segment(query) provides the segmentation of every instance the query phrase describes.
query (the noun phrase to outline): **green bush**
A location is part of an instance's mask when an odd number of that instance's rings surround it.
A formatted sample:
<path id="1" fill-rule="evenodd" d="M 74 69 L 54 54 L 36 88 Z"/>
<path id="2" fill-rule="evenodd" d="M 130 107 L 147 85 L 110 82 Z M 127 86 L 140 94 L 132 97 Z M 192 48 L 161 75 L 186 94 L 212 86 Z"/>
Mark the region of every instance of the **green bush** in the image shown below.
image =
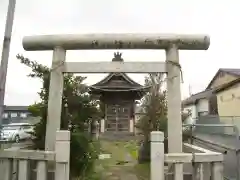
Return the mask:
<path id="1" fill-rule="evenodd" d="M 72 74 L 64 74 L 64 84 L 62 102 L 61 129 L 65 130 L 69 130 L 69 124 L 71 124 L 73 128 L 71 128 L 70 157 L 70 174 L 71 178 L 81 177 L 83 179 L 88 177 L 88 179 L 93 178 L 92 174 L 94 162 L 98 157 L 99 148 L 96 142 L 92 141 L 91 137 L 84 133 L 84 123 L 94 122 L 91 120 L 96 120 L 100 114 L 97 101 L 92 98 L 88 93 L 88 88 L 82 82 L 86 79 L 85 77 L 75 76 Z M 30 106 L 29 107 L 29 111 L 35 116 L 39 116 L 41 119 L 34 129 L 34 134 L 35 138 L 33 141 L 35 150 L 36 149 L 44 150 L 45 143 L 46 125 L 47 118 L 48 100 L 49 93 L 50 73 L 51 70 L 47 67 L 43 65 L 39 64 L 35 61 L 31 61 L 27 58 L 22 57 L 24 56 L 17 55 L 17 58 L 25 65 L 31 68 L 32 72 L 28 75 L 33 78 L 38 78 L 43 81 L 43 86 L 39 93 L 41 101 Z"/>
<path id="2" fill-rule="evenodd" d="M 140 150 L 139 151 L 139 162 L 148 162 L 150 159 L 150 133 L 153 131 L 160 131 L 164 132 L 165 140 L 164 139 L 165 151 L 167 154 L 168 150 L 168 143 L 167 134 L 168 136 L 167 127 L 168 122 L 167 115 L 168 108 L 167 105 L 167 91 L 163 91 L 163 86 L 164 78 L 163 74 L 159 73 L 155 73 L 157 74 L 149 74 L 145 79 L 145 85 L 151 87 L 149 92 L 145 94 L 141 102 L 141 112 L 143 115 L 139 120 L 136 126 L 141 132 L 144 137 L 144 139 Z M 190 112 L 186 113 L 182 113 L 182 121 L 184 121 L 190 114 Z M 188 138 L 185 132 L 184 133 L 184 140 Z"/>
<path id="3" fill-rule="evenodd" d="M 78 132 L 73 132 L 75 133 L 71 133 L 71 149 L 70 164 L 71 170 L 70 168 L 71 176 L 78 177 L 83 177 L 88 176 L 92 174 L 94 169 L 94 163 L 95 161 L 98 157 L 99 151 L 99 147 L 97 143 L 90 140 L 88 139 L 90 139 L 86 133 Z"/>

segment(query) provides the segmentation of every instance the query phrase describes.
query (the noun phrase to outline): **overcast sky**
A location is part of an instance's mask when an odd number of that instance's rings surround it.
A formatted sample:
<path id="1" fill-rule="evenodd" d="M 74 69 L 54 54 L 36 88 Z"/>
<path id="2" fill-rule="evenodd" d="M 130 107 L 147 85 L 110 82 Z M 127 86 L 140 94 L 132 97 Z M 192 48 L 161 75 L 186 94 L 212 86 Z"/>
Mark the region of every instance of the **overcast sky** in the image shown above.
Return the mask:
<path id="1" fill-rule="evenodd" d="M 193 93 L 203 90 L 219 68 L 240 68 L 239 52 L 240 32 L 239 20 L 240 18 L 240 0 L 141 0 L 40 0 L 17 0 L 13 30 L 9 63 L 5 101 L 5 105 L 28 105 L 40 99 L 37 93 L 42 85 L 39 80 L 26 77 L 30 70 L 20 63 L 15 57 L 18 52 L 29 58 L 49 66 L 51 63 L 52 52 L 25 52 L 22 47 L 22 38 L 27 35 L 78 33 L 166 33 L 205 33 L 211 35 L 211 44 L 208 51 L 188 51 L 180 52 L 180 61 L 183 69 L 184 83 L 182 86 L 182 93 L 183 97 L 188 96 L 189 90 L 189 85 L 191 85 Z M 107 61 L 112 59 L 114 51 L 70 51 L 67 55 L 67 61 Z M 165 56 L 164 51 L 148 51 L 123 51 L 123 57 L 125 61 L 165 61 Z M 0 0 L 0 51 L 2 48 L 5 22 L 7 11 L 8 0 Z M 87 83 L 95 83 L 103 77 L 98 75 L 89 75 Z M 143 83 L 143 75 L 130 75 L 136 82 Z"/>

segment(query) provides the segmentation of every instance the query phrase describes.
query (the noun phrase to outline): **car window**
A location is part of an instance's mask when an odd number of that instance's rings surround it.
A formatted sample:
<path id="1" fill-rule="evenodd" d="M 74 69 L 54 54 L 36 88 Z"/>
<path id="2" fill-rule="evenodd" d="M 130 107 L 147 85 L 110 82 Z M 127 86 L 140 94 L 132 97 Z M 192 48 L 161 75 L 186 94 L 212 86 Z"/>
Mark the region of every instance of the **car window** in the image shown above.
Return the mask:
<path id="1" fill-rule="evenodd" d="M 21 127 L 25 130 L 31 130 L 33 128 L 30 126 L 23 126 Z"/>
<path id="2" fill-rule="evenodd" d="M 2 130 L 16 130 L 20 129 L 20 126 L 6 126 L 2 128 L 4 129 Z"/>

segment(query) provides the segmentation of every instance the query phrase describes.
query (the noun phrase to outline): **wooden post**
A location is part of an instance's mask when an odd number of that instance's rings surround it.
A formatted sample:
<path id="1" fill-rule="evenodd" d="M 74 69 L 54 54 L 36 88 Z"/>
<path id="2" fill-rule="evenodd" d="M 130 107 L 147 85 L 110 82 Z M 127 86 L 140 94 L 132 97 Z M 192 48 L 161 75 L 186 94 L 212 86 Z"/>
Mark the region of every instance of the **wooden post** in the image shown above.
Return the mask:
<path id="1" fill-rule="evenodd" d="M 99 139 L 99 137 L 100 127 L 98 126 L 100 126 L 98 121 L 95 121 L 94 125 L 95 123 L 95 138 L 98 139 Z"/>
<path id="2" fill-rule="evenodd" d="M 101 133 L 104 133 L 105 129 L 105 119 L 101 119 L 101 128 L 100 126 L 101 130 Z"/>
<path id="3" fill-rule="evenodd" d="M 55 176 L 55 180 L 69 180 L 69 176 L 70 174 L 69 170 L 70 152 L 70 132 L 68 131 L 57 131 L 56 136 L 55 153 L 56 151 L 56 165 Z"/>
<path id="4" fill-rule="evenodd" d="M 130 132 L 133 133 L 134 133 L 134 122 L 132 118 L 131 118 L 129 122 L 130 126 Z"/>
<path id="5" fill-rule="evenodd" d="M 164 133 L 159 131 L 155 131 L 151 132 L 151 180 L 164 180 Z"/>
<path id="6" fill-rule="evenodd" d="M 61 66 L 65 60 L 66 55 L 66 51 L 62 48 L 60 47 L 56 47 L 53 52 L 52 71 L 51 70 L 50 83 L 49 90 L 48 109 L 47 124 L 46 131 L 45 146 L 45 150 L 50 151 L 54 151 L 55 145 L 56 135 L 56 131 L 61 129 L 60 128 L 61 118 L 62 102 L 63 84 L 63 74 L 61 68 Z"/>

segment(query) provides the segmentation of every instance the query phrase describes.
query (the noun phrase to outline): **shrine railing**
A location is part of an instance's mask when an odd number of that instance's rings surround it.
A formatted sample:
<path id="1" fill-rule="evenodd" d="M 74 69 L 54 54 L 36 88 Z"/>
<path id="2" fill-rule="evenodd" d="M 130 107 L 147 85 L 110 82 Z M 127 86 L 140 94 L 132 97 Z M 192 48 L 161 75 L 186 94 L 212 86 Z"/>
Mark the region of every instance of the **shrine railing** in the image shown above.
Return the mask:
<path id="1" fill-rule="evenodd" d="M 48 171 L 53 171 L 54 173 L 55 180 L 69 180 L 69 168 L 70 146 L 70 131 L 57 131 L 56 138 L 55 151 L 18 150 L 5 149 L 0 151 L 0 170 L 1 180 L 10 180 L 14 179 L 23 180 L 29 179 L 30 173 L 32 170 L 30 166 L 30 162 L 34 161 L 37 168 L 33 170 L 36 172 L 34 178 L 30 178 L 30 179 L 43 180 L 48 180 Z"/>
<path id="2" fill-rule="evenodd" d="M 174 180 L 183 180 L 184 178 L 183 168 L 186 164 L 190 164 L 191 175 L 193 180 L 201 180 L 205 179 L 218 180 L 223 180 L 223 154 L 207 150 L 190 144 L 184 143 L 183 145 L 184 153 L 172 153 L 164 154 L 164 145 L 163 141 L 164 139 L 164 135 L 161 131 L 156 131 L 151 133 L 151 180 L 164 180 L 166 176 L 169 176 L 168 172 L 165 172 L 165 165 L 168 164 L 168 167 L 172 167 L 172 174 Z"/>

